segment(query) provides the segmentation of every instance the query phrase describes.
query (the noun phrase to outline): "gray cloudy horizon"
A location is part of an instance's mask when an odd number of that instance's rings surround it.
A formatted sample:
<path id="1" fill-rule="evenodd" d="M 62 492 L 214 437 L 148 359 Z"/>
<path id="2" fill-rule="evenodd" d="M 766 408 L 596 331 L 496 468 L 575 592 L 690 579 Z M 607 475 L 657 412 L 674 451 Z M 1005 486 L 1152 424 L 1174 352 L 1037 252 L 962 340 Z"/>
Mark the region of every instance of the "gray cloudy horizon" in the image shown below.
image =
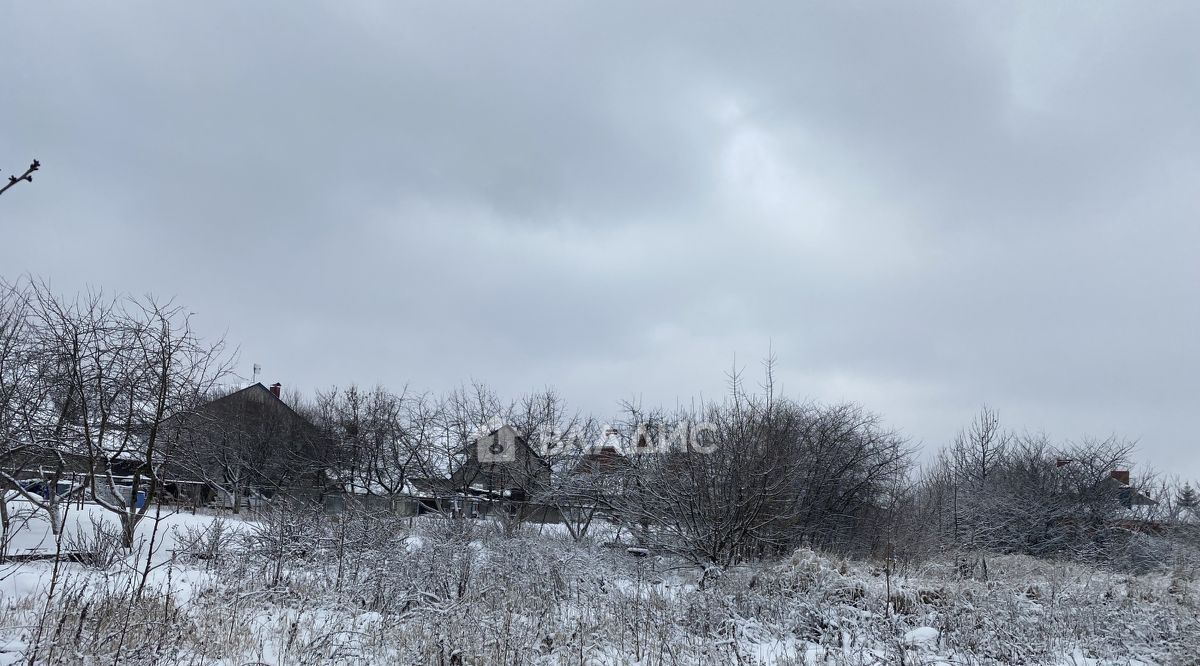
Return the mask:
<path id="1" fill-rule="evenodd" d="M 735 363 L 754 379 L 769 348 L 778 356 L 781 388 L 798 399 L 859 402 L 927 449 L 947 444 L 986 402 L 1010 428 L 1044 432 L 1059 441 L 1114 434 L 1139 441 L 1138 460 L 1167 473 L 1200 479 L 1193 419 L 1200 393 L 1199 327 L 1200 173 L 1200 6 L 1193 3 L 827 3 L 333 3 L 11 3 L 0 21 L 0 51 L 6 65 L 0 102 L 0 176 L 40 159 L 42 171 L 0 197 L 0 276 L 38 275 L 67 293 L 90 286 L 173 297 L 196 312 L 199 325 L 241 347 L 241 375 L 261 363 L 265 378 L 306 391 L 353 382 L 443 391 L 476 378 L 509 396 L 553 385 L 576 407 L 605 417 L 625 398 L 666 405 L 721 393 Z"/>

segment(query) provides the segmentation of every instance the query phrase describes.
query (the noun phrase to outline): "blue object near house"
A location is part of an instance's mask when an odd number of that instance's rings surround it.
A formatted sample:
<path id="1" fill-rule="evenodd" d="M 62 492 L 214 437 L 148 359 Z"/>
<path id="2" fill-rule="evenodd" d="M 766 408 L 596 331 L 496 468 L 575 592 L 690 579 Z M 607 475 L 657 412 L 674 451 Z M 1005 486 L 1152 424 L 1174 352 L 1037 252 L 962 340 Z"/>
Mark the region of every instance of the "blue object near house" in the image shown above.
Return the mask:
<path id="1" fill-rule="evenodd" d="M 143 508 L 145 504 L 146 500 L 146 492 L 139 490 L 136 497 L 135 502 L 135 508 Z"/>

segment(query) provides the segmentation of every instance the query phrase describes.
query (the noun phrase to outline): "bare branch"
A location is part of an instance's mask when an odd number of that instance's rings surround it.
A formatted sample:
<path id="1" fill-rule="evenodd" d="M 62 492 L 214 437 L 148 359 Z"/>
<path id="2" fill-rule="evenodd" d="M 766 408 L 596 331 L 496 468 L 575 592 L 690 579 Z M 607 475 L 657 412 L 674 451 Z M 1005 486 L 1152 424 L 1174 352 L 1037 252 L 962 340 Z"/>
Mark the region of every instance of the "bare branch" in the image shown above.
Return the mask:
<path id="1" fill-rule="evenodd" d="M 21 176 L 9 176 L 7 184 L 0 188 L 0 194 L 2 194 L 20 182 L 24 181 L 28 182 L 32 182 L 32 175 L 35 171 L 39 170 L 41 165 L 39 161 L 35 159 Z"/>

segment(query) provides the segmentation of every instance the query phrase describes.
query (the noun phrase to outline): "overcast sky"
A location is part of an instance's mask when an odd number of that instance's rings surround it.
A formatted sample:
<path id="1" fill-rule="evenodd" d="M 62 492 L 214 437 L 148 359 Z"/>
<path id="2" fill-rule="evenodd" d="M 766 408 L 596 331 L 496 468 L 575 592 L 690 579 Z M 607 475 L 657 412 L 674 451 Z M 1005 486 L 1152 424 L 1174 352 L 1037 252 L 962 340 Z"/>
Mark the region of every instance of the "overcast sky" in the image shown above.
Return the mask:
<path id="1" fill-rule="evenodd" d="M 44 170 L 0 198 L 0 276 L 35 274 L 70 293 L 87 285 L 174 297 L 196 311 L 200 326 L 241 346 L 242 375 L 259 362 L 265 379 L 305 390 L 353 382 L 441 390 L 477 378 L 510 395 L 554 385 L 575 406 L 605 416 L 630 397 L 654 405 L 718 395 L 734 363 L 757 377 L 760 359 L 773 347 L 784 392 L 802 399 L 861 402 L 925 447 L 942 446 L 987 402 L 1007 425 L 1066 439 L 1114 434 L 1140 440 L 1140 458 L 1167 472 L 1199 477 L 1200 339 L 1200 3 L 735 3 L 480 3 L 249 3 L 209 1 L 185 3 L 7 3 L 0 18 L 0 171 L 5 177 L 38 157 Z"/>

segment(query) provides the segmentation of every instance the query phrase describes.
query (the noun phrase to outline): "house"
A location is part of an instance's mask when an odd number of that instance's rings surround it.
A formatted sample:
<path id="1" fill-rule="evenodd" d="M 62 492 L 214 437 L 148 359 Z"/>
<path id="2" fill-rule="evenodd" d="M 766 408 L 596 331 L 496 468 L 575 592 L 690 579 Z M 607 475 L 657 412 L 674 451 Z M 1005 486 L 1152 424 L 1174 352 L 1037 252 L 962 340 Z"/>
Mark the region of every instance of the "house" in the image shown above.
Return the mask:
<path id="1" fill-rule="evenodd" d="M 565 476 L 556 486 L 560 500 L 575 506 L 591 509 L 607 504 L 626 493 L 633 478 L 629 473 L 634 467 L 634 461 L 622 452 L 622 443 L 615 431 L 607 431 L 600 441 L 586 448 L 565 469 Z"/>
<path id="2" fill-rule="evenodd" d="M 1112 470 L 1109 477 L 1104 480 L 1103 485 L 1115 494 L 1122 507 L 1126 509 L 1131 509 L 1136 507 L 1157 505 L 1156 501 L 1130 485 L 1130 472 L 1126 470 Z"/>
<path id="3" fill-rule="evenodd" d="M 295 498 L 316 499 L 325 493 L 325 469 L 334 443 L 311 422 L 281 399 L 279 383 L 269 387 L 256 383 L 167 418 L 164 424 L 169 450 L 163 476 L 203 482 L 208 487 L 204 499 L 238 510 L 242 505 L 264 500 L 279 492 Z"/>
<path id="4" fill-rule="evenodd" d="M 402 496 L 389 498 L 389 508 L 394 514 L 411 516 L 434 513 L 458 517 L 485 518 L 492 516 L 518 517 L 522 520 L 555 522 L 560 519 L 554 507 L 538 504 L 533 501 L 551 485 L 551 464 L 538 452 L 511 426 L 505 425 L 477 438 L 458 451 L 464 460 L 452 470 L 448 478 L 407 477 Z"/>
<path id="5" fill-rule="evenodd" d="M 550 485 L 551 466 L 512 426 L 504 425 L 479 438 L 460 451 L 467 459 L 451 474 L 450 485 L 457 491 L 472 495 L 485 495 L 495 498 L 505 498 L 517 501 L 526 501 Z"/>
<path id="6" fill-rule="evenodd" d="M 571 467 L 568 472 L 571 476 L 588 475 L 611 475 L 628 470 L 631 466 L 631 460 L 621 452 L 622 444 L 618 434 L 615 430 L 610 429 L 605 431 L 604 437 L 597 443 L 587 449 Z"/>

